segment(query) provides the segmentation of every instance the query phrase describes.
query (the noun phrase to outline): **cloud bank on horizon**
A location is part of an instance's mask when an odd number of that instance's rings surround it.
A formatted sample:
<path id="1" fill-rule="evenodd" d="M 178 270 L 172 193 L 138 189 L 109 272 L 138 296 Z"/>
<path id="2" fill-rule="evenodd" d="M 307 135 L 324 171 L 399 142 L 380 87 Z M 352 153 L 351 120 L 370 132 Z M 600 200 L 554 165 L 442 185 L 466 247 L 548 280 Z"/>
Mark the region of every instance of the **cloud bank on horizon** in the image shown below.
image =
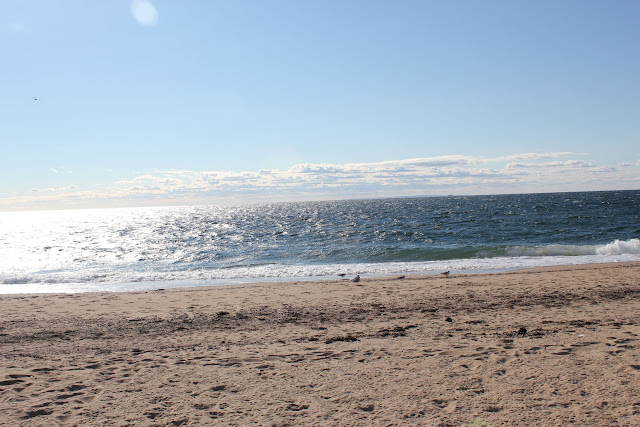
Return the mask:
<path id="1" fill-rule="evenodd" d="M 569 152 L 550 152 L 546 153 L 525 153 L 496 157 L 454 155 L 363 163 L 328 164 L 324 163 L 309 163 L 297 164 L 285 170 L 267 169 L 256 171 L 222 171 L 158 170 L 111 182 L 102 188 L 92 189 L 78 185 L 32 189 L 30 194 L 13 195 L 0 198 L 0 210 L 12 210 L 209 204 L 361 198 L 442 195 L 462 195 L 571 191 L 619 190 L 640 188 L 640 161 L 623 163 L 613 166 L 600 164 L 592 160 L 581 160 L 582 154 Z"/>

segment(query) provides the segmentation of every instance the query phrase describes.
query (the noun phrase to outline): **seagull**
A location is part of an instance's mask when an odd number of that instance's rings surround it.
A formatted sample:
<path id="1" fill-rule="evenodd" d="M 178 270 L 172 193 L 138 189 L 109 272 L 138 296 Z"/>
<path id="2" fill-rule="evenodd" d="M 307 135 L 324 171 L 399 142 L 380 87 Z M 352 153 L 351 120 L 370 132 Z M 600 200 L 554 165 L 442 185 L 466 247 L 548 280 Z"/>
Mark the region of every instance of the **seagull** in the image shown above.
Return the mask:
<path id="1" fill-rule="evenodd" d="M 352 278 L 352 282 L 356 282 L 356 283 L 360 281 L 360 277 L 358 274 L 353 280 Z"/>
<path id="2" fill-rule="evenodd" d="M 445 276 L 449 276 L 450 272 L 451 271 L 447 271 L 440 273 Z"/>
<path id="3" fill-rule="evenodd" d="M 38 101 L 38 98 L 34 98 L 34 101 Z"/>

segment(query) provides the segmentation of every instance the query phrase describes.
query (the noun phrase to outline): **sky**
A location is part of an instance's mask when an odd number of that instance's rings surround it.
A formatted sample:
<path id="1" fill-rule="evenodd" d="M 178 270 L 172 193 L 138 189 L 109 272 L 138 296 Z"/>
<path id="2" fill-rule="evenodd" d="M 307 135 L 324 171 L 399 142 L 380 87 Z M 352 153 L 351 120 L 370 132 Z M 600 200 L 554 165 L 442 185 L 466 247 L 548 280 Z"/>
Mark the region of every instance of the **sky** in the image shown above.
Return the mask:
<path id="1" fill-rule="evenodd" d="M 181 1 L 157 0 L 1 0 L 0 5 L 0 211 L 167 205 L 216 204 L 382 197 L 640 189 L 640 2 L 633 0 L 500 0 L 321 0 L 199 0 Z"/>

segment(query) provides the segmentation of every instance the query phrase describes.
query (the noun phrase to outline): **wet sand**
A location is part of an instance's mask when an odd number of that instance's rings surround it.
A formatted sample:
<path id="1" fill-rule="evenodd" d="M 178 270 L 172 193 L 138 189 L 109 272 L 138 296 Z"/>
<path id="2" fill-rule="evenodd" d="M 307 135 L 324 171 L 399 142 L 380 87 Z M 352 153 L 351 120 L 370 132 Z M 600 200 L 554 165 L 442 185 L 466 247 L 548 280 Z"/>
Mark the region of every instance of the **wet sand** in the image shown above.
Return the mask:
<path id="1" fill-rule="evenodd" d="M 640 262 L 547 268 L 495 274 L 363 279 L 357 284 L 347 280 L 245 285 L 129 293 L 0 296 L 0 424 L 7 425 L 296 425 L 486 425 L 640 425 Z"/>

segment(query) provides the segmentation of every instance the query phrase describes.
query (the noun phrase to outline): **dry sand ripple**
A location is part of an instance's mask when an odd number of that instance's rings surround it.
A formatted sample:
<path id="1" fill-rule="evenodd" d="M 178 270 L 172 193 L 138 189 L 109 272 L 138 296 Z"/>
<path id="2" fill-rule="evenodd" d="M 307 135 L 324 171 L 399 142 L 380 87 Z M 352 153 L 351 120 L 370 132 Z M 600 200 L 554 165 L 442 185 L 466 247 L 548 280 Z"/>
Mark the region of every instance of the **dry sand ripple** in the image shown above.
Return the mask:
<path id="1" fill-rule="evenodd" d="M 365 279 L 357 284 L 347 281 L 250 285 L 136 293 L 8 296 L 0 298 L 0 423 L 7 425 L 179 425 L 209 424 L 232 425 L 561 425 L 575 423 L 586 425 L 640 425 L 640 265 L 636 263 L 551 268 L 499 274 Z"/>

